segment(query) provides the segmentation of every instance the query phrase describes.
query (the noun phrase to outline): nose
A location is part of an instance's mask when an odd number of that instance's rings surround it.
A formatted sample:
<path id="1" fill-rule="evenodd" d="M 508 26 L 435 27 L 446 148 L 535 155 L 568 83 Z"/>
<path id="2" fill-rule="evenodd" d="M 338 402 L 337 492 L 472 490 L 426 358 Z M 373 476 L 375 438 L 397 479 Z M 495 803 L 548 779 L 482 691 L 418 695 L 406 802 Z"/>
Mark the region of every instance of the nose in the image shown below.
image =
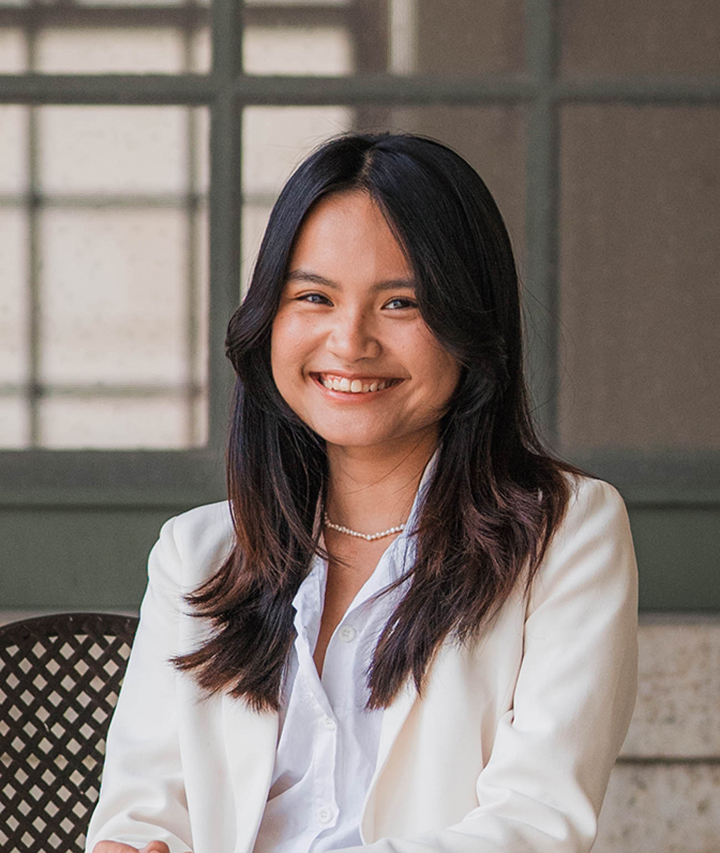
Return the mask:
<path id="1" fill-rule="evenodd" d="M 347 309 L 349 310 L 334 313 L 327 341 L 328 350 L 337 357 L 348 363 L 367 358 L 376 358 L 380 353 L 382 348 L 374 328 L 373 319 L 360 309 Z"/>

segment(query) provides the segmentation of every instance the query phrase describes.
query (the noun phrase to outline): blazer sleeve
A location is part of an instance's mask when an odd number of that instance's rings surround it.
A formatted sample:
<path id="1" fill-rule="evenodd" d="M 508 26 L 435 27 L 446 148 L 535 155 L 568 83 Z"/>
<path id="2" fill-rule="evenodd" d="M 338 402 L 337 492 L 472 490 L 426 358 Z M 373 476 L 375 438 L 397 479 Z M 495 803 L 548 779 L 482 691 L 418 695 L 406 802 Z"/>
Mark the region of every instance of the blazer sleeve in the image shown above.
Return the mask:
<path id="1" fill-rule="evenodd" d="M 500 719 L 490 757 L 476 781 L 478 805 L 460 822 L 444 830 L 418 838 L 386 838 L 356 849 L 352 853 L 428 853 L 584 853 L 590 849 L 596 834 L 598 816 L 611 770 L 626 734 L 635 701 L 637 676 L 637 571 L 626 509 L 617 491 L 604 482 L 582 478 L 579 482 L 564 521 L 554 537 L 530 593 L 526 614 L 523 657 L 514 692 L 512 709 Z"/>
<path id="2" fill-rule="evenodd" d="M 149 583 L 141 606 L 140 621 L 115 713 L 109 729 L 100 798 L 89 825 L 86 850 L 90 853 L 97 842 L 103 840 L 119 841 L 140 848 L 154 839 L 166 842 L 173 853 L 193 850 L 183 779 L 178 736 L 174 670 L 168 659 L 177 652 L 178 615 L 183 604 L 178 579 L 180 575 L 180 559 L 173 536 L 174 519 L 170 519 L 162 528 L 159 539 L 150 554 L 148 565 Z"/>

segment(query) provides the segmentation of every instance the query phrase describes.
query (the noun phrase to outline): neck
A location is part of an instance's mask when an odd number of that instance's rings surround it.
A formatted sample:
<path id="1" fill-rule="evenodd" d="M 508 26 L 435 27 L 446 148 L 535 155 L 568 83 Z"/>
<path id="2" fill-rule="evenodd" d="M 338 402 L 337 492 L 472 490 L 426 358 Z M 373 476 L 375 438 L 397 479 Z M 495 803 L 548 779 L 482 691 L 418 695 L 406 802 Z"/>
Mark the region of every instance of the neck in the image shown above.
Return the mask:
<path id="1" fill-rule="evenodd" d="M 433 429 L 414 435 L 412 440 L 393 446 L 385 446 L 380 450 L 376 448 L 339 447 L 331 445 L 327 448 L 330 472 L 327 505 L 327 514 L 332 521 L 358 531 L 372 533 L 405 522 L 410 512 L 423 472 L 437 445 L 437 432 Z"/>

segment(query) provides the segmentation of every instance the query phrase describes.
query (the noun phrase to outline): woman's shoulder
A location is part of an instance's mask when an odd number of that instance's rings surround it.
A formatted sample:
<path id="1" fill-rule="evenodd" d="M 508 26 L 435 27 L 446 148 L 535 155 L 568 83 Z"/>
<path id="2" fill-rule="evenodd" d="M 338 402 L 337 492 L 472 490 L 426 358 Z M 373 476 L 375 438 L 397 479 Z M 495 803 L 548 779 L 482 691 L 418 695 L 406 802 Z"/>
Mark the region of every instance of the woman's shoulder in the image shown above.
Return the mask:
<path id="1" fill-rule="evenodd" d="M 175 535 L 196 536 L 204 531 L 214 531 L 218 533 L 225 533 L 232 528 L 232 520 L 229 501 L 225 500 L 195 507 L 177 515 L 170 521 L 174 522 Z"/>
<path id="2" fill-rule="evenodd" d="M 557 533 L 572 531 L 594 519 L 596 523 L 605 524 L 612 520 L 624 522 L 627 518 L 627 513 L 623 499 L 618 490 L 608 482 L 588 475 L 573 473 L 565 473 L 569 488 L 569 496 L 565 514 Z"/>
<path id="3" fill-rule="evenodd" d="M 224 501 L 197 507 L 170 518 L 162 527 L 156 549 L 159 557 L 164 557 L 163 562 L 178 563 L 187 582 L 194 582 L 208 576 L 222 564 L 231 552 L 234 542 L 233 526 L 229 503 Z"/>
<path id="4" fill-rule="evenodd" d="M 637 571 L 627 510 L 620 494 L 614 486 L 602 480 L 583 475 L 567 474 L 570 493 L 565 515 L 552 537 L 534 583 L 536 599 L 548 596 L 554 591 L 592 589 L 602 598 L 601 591 L 617 586 L 619 596 L 632 595 L 636 582 Z"/>

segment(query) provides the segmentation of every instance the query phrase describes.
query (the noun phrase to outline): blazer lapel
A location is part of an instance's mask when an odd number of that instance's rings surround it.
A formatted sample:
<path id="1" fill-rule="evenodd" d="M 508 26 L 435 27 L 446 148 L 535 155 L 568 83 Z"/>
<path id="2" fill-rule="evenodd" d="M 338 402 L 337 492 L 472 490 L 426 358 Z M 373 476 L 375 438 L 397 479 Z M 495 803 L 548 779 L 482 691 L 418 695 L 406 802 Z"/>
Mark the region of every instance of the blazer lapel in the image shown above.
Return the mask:
<path id="1" fill-rule="evenodd" d="M 365 801 L 361 822 L 360 831 L 363 844 L 370 843 L 375 840 L 373 830 L 375 822 L 375 792 L 378 781 L 388 761 L 393 746 L 404 723 L 417 698 L 417 692 L 413 679 L 409 678 L 402 690 L 391 705 L 383 711 L 380 739 L 376 766 Z"/>
<path id="2" fill-rule="evenodd" d="M 384 710 L 381 727 L 381 733 L 378 752 L 378 757 L 373 782 L 385 764 L 391 749 L 417 697 L 417 693 L 413 679 L 408 679 L 404 687 L 390 706 Z"/>
<path id="3" fill-rule="evenodd" d="M 266 803 L 274 766 L 278 732 L 278 715 L 273 712 L 255 712 L 242 701 L 234 699 L 226 694 L 223 698 L 223 729 L 227 749 L 228 767 L 234 798 L 236 822 L 236 841 L 233 853 L 249 853 L 252 849 Z"/>

